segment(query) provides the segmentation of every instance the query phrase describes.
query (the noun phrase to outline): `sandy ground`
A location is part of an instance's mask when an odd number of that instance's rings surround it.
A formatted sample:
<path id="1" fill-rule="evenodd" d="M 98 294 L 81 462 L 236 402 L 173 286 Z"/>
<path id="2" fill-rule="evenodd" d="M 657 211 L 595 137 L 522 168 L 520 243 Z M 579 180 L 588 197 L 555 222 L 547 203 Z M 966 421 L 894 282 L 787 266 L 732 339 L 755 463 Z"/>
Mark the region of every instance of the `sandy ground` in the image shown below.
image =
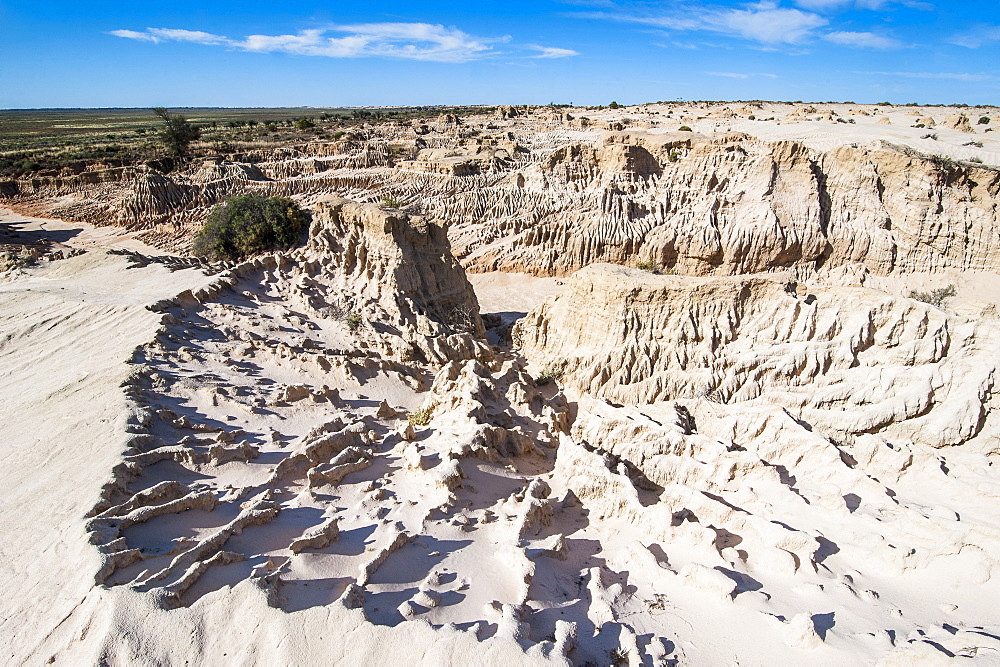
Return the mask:
<path id="1" fill-rule="evenodd" d="M 14 665 L 28 659 L 41 663 L 39 648 L 91 591 L 100 556 L 87 540 L 81 518 L 93 506 L 113 467 L 121 462 L 123 422 L 128 413 L 126 400 L 119 386 L 131 368 L 126 365 L 135 347 L 151 338 L 160 319 L 144 305 L 206 282 L 206 276 L 194 271 L 169 272 L 159 265 L 142 270 L 141 278 L 128 268 L 126 259 L 95 252 L 45 265 L 16 280 L 0 284 L 0 410 L 6 417 L 0 421 L 0 553 L 8 564 L 9 577 L 18 582 L 18 593 L 0 596 L 0 636 L 4 636 L 2 660 Z M 35 220 L 28 224 L 39 229 L 88 232 L 84 226 Z"/>
<path id="2" fill-rule="evenodd" d="M 0 206 L 0 243 L 34 243 L 43 239 L 65 246 L 83 249 L 124 249 L 152 255 L 160 255 L 169 254 L 138 241 L 133 237 L 139 232 L 130 232 L 121 227 L 109 226 L 96 226 L 84 223 L 34 217 L 22 215 Z"/>

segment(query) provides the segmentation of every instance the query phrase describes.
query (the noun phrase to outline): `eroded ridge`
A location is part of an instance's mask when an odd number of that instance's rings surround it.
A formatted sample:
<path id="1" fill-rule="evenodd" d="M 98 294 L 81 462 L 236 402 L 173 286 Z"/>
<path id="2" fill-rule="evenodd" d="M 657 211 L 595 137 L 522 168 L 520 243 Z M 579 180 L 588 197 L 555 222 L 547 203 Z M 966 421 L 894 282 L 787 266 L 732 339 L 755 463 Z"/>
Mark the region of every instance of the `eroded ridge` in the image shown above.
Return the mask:
<path id="1" fill-rule="evenodd" d="M 997 271 L 1000 246 L 996 208 L 1000 182 L 997 139 L 976 132 L 965 115 L 942 109 L 914 112 L 938 115 L 943 140 L 922 138 L 918 126 L 935 123 L 933 118 L 907 118 L 902 110 L 853 104 L 824 111 L 809 107 L 663 104 L 621 110 L 558 112 L 546 109 L 459 118 L 447 115 L 430 122 L 371 124 L 354 128 L 337 140 L 315 140 L 292 146 L 249 145 L 246 151 L 202 160 L 179 172 L 164 174 L 149 166 L 101 168 L 74 174 L 53 174 L 3 183 L 4 199 L 25 212 L 142 228 L 146 243 L 184 250 L 213 205 L 237 194 L 284 195 L 310 205 L 328 193 L 397 207 L 448 223 L 456 257 L 471 271 L 515 271 L 541 275 L 567 275 L 591 262 L 650 263 L 687 275 L 729 275 L 792 267 L 808 272 L 858 265 L 877 275 L 951 269 Z M 751 119 L 771 112 L 768 123 Z M 845 134 L 847 121 L 858 124 Z"/>

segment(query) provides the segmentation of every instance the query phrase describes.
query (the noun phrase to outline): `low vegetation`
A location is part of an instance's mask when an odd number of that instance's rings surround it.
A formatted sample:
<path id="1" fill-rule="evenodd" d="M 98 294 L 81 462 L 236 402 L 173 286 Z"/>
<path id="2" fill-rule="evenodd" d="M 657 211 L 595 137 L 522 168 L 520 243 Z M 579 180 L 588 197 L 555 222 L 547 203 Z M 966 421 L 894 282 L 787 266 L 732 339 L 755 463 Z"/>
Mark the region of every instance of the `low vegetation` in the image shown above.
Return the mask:
<path id="1" fill-rule="evenodd" d="M 955 285 L 948 285 L 947 287 L 939 288 L 927 292 L 923 292 L 914 290 L 909 293 L 909 298 L 924 302 L 939 308 L 943 308 L 951 298 L 955 297 L 957 293 Z"/>
<path id="2" fill-rule="evenodd" d="M 561 379 L 565 372 L 560 367 L 553 365 L 549 365 L 545 367 L 535 379 L 536 385 L 541 386 L 548 385 Z"/>
<path id="3" fill-rule="evenodd" d="M 193 253 L 217 261 L 238 261 L 257 254 L 289 248 L 299 244 L 309 224 L 309 214 L 288 198 L 279 197 L 267 198 L 255 195 L 245 195 L 231 198 L 213 209 L 193 242 Z"/>
<path id="4" fill-rule="evenodd" d="M 345 317 L 344 321 L 350 332 L 355 332 L 362 326 L 363 322 L 362 317 L 357 312 L 353 312 Z"/>
<path id="5" fill-rule="evenodd" d="M 431 408 L 421 408 L 407 413 L 407 418 L 410 424 L 414 426 L 426 426 L 431 420 L 433 409 Z"/>

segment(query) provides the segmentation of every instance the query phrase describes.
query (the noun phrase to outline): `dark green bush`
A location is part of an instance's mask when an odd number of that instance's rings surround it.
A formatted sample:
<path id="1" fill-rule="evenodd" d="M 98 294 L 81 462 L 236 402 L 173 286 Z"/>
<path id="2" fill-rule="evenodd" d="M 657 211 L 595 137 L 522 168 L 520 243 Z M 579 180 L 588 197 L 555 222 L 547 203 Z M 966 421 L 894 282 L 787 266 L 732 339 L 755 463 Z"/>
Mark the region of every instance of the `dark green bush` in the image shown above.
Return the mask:
<path id="1" fill-rule="evenodd" d="M 309 214 L 288 198 L 279 197 L 267 198 L 255 195 L 245 195 L 231 198 L 213 209 L 193 243 L 193 250 L 196 255 L 216 260 L 235 261 L 260 253 L 288 248 L 298 244 L 309 224 Z"/>

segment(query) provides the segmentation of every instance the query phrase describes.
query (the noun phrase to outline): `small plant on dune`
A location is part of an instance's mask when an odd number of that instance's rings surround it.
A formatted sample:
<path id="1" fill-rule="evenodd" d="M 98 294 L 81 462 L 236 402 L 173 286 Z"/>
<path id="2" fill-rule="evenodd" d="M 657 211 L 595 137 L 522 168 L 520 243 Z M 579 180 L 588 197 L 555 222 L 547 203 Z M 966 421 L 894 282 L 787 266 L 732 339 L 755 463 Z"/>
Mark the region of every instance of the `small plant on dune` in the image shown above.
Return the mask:
<path id="1" fill-rule="evenodd" d="M 986 116 L 981 116 L 978 120 L 978 124 L 984 125 L 985 124 L 989 124 L 990 122 L 990 117 Z"/>
<path id="2" fill-rule="evenodd" d="M 936 307 L 941 308 L 953 297 L 958 293 L 954 285 L 948 285 L 947 287 L 939 288 L 933 290 L 929 292 L 911 291 L 908 296 L 912 299 L 918 300 L 927 303 Z"/>
<path id="3" fill-rule="evenodd" d="M 626 666 L 629 664 L 629 658 L 627 650 L 621 647 L 620 647 L 613 650 L 610 654 L 611 664 L 613 667 Z"/>
<path id="4" fill-rule="evenodd" d="M 361 326 L 363 321 L 360 315 L 356 312 L 353 312 L 345 317 L 344 321 L 348 328 L 352 332 L 356 332 Z"/>
<path id="5" fill-rule="evenodd" d="M 562 369 L 554 365 L 547 365 L 535 379 L 536 386 L 544 386 L 561 379 L 564 373 Z"/>
<path id="6" fill-rule="evenodd" d="M 426 426 L 429 422 L 432 416 L 433 408 L 421 408 L 407 413 L 407 418 L 410 424 L 414 426 Z"/>
<path id="7" fill-rule="evenodd" d="M 668 155 L 668 161 L 673 163 L 678 161 L 679 159 L 679 155 L 678 151 L 674 150 L 671 150 Z"/>
<path id="8" fill-rule="evenodd" d="M 691 127 L 686 125 L 681 125 L 678 131 L 692 132 L 693 131 Z"/>
<path id="9" fill-rule="evenodd" d="M 977 164 L 982 164 L 983 162 L 982 158 L 978 157 L 979 156 L 975 156 L 971 158 L 970 157 L 969 162 Z"/>
<path id="10" fill-rule="evenodd" d="M 391 195 L 386 195 L 383 199 L 380 205 L 381 208 L 394 210 L 400 208 L 400 202 L 396 198 Z"/>
<path id="11" fill-rule="evenodd" d="M 265 197 L 254 195 L 244 195 L 231 198 L 224 203 L 215 206 L 193 242 L 192 248 L 195 255 L 223 261 L 237 261 L 253 255 L 276 250 L 286 249 L 298 244 L 309 225 L 308 213 L 291 200 L 283 197 Z"/>
<path id="12" fill-rule="evenodd" d="M 641 270 L 648 271 L 654 273 L 659 273 L 660 269 L 659 265 L 655 262 L 651 260 L 641 260 L 636 263 L 636 268 Z"/>
<path id="13" fill-rule="evenodd" d="M 620 108 L 621 105 L 615 101 L 612 101 L 608 106 L 608 108 L 612 109 L 616 109 Z"/>

